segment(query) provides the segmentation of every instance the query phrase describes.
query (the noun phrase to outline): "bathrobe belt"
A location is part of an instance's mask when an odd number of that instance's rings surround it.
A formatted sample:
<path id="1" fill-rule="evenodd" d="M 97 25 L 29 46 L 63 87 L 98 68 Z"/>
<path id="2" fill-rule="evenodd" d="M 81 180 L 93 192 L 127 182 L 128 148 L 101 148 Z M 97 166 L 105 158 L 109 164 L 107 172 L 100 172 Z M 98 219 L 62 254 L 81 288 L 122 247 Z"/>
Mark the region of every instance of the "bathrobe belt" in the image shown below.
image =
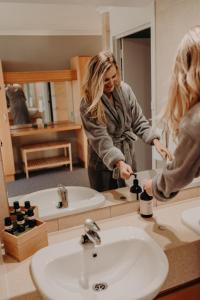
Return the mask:
<path id="1" fill-rule="evenodd" d="M 133 144 L 137 139 L 137 137 L 132 131 L 128 130 L 126 131 L 125 131 L 119 136 L 118 137 L 116 136 L 113 137 L 113 141 L 115 146 L 122 150 L 123 154 L 124 154 L 126 163 L 133 167 L 133 168 L 137 167 L 135 165 L 135 157 L 133 157 L 134 155 L 134 144 Z"/>

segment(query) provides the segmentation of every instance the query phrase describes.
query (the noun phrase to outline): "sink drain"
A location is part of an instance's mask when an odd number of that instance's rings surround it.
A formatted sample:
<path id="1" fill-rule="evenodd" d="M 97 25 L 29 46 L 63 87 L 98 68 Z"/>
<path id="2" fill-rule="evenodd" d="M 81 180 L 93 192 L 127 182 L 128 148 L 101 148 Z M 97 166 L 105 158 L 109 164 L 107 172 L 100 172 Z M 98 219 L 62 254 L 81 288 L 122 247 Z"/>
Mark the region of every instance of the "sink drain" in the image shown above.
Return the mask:
<path id="1" fill-rule="evenodd" d="M 93 290 L 99 292 L 104 290 L 107 289 L 108 285 L 107 283 L 101 282 L 102 283 L 97 283 L 92 286 Z"/>

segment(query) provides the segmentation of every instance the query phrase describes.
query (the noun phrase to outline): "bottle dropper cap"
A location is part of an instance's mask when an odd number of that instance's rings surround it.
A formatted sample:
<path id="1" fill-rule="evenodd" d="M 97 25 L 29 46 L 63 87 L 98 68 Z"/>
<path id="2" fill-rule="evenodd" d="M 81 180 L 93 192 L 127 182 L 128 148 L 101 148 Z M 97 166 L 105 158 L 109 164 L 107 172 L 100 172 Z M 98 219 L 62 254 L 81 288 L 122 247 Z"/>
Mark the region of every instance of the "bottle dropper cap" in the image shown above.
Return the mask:
<path id="1" fill-rule="evenodd" d="M 31 207 L 30 202 L 29 200 L 28 200 L 24 202 L 24 206 L 27 210 L 28 209 Z"/>
<path id="2" fill-rule="evenodd" d="M 139 186 L 139 182 L 138 179 L 135 178 L 133 181 L 133 185 L 131 186 L 130 191 L 132 193 L 137 193 L 138 194 L 142 192 L 142 188 Z"/>
<path id="3" fill-rule="evenodd" d="M 148 194 L 144 188 L 144 190 L 140 195 L 140 199 L 143 200 L 151 200 L 154 198 Z"/>
<path id="4" fill-rule="evenodd" d="M 13 204 L 14 209 L 19 209 L 20 208 L 19 203 L 19 201 L 14 201 Z"/>

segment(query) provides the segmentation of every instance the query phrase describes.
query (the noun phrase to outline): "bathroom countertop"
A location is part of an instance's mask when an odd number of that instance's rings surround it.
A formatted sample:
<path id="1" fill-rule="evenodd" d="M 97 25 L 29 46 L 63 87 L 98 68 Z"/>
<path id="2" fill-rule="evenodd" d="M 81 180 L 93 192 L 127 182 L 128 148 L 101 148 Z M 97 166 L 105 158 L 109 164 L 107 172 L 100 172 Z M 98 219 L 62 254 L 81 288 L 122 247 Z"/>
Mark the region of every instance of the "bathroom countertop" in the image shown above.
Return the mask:
<path id="1" fill-rule="evenodd" d="M 104 230 L 114 227 L 121 226 L 136 226 L 144 229 L 160 246 L 165 252 L 169 261 L 169 273 L 166 281 L 162 288 L 162 291 L 172 288 L 195 279 L 200 278 L 199 258 L 200 248 L 200 236 L 185 226 L 181 221 L 181 215 L 183 211 L 192 207 L 196 207 L 200 206 L 200 197 L 197 197 L 190 200 L 186 200 L 175 202 L 168 201 L 165 205 L 154 206 L 153 217 L 149 219 L 144 219 L 136 212 L 102 220 L 97 222 L 101 229 Z M 31 258 L 28 258 L 21 263 L 17 262 L 12 258 L 6 255 L 4 258 L 5 279 L 8 290 L 8 295 L 7 299 L 18 300 L 23 300 L 27 299 L 31 300 L 42 299 L 36 290 L 30 276 L 29 267 Z M 83 231 L 83 226 L 74 227 L 49 234 L 49 245 L 70 239 L 79 238 Z"/>

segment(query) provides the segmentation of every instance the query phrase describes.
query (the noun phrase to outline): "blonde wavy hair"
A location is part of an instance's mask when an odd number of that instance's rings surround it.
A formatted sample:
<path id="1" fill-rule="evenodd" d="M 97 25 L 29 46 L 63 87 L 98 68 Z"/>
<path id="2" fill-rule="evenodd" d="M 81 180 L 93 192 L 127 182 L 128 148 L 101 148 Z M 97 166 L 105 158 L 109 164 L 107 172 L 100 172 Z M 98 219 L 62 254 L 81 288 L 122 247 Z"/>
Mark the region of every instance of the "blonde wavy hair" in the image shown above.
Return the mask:
<path id="1" fill-rule="evenodd" d="M 184 36 L 179 46 L 176 57 L 173 69 L 170 86 L 168 98 L 168 103 L 166 107 L 165 111 L 163 115 L 168 128 L 172 131 L 174 138 L 176 138 L 179 132 L 179 126 L 180 122 L 188 110 L 194 106 L 200 99 L 200 27 L 199 25 L 190 29 L 188 33 Z"/>
<path id="2" fill-rule="evenodd" d="M 88 105 L 88 109 L 85 113 L 91 113 L 91 117 L 95 119 L 101 123 L 106 123 L 105 115 L 101 99 L 104 89 L 104 78 L 107 71 L 114 65 L 116 68 L 117 72 L 116 85 L 119 85 L 120 81 L 119 69 L 115 58 L 113 54 L 110 50 L 105 50 L 94 56 L 92 58 L 89 63 L 85 76 L 84 82 L 82 87 L 83 97 Z"/>

